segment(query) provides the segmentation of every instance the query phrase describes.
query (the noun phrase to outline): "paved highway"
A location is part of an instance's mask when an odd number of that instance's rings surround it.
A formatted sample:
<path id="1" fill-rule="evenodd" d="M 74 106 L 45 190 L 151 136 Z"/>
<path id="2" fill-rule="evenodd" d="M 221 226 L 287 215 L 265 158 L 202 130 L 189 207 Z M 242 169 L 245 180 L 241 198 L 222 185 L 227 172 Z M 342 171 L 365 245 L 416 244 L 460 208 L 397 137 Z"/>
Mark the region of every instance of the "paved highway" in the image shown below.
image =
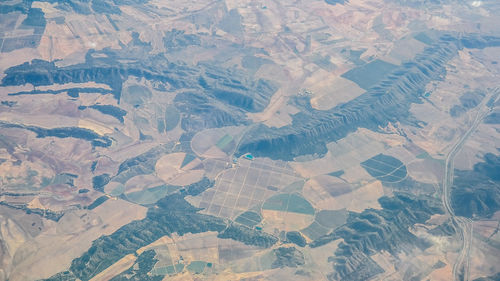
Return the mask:
<path id="1" fill-rule="evenodd" d="M 490 94 L 485 97 L 482 102 L 477 108 L 475 117 L 467 131 L 464 134 L 453 146 L 446 158 L 442 192 L 442 200 L 446 212 L 450 217 L 454 228 L 458 237 L 462 242 L 460 253 L 453 266 L 453 274 L 454 280 L 469 280 L 469 257 L 471 246 L 473 228 L 471 219 L 455 216 L 450 200 L 450 190 L 453 185 L 454 173 L 454 159 L 466 141 L 473 133 L 484 118 L 491 112 L 493 108 L 488 106 L 488 101 L 491 99 L 497 100 L 500 93 L 499 88 L 495 88 Z"/>

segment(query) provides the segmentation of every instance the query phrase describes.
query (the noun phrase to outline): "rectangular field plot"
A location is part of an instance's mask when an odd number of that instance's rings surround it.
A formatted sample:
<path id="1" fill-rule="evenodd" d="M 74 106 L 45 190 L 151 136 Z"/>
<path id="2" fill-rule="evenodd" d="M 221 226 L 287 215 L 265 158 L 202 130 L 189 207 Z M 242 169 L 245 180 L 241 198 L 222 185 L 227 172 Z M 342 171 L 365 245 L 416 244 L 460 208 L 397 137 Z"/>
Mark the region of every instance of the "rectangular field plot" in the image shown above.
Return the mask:
<path id="1" fill-rule="evenodd" d="M 322 236 L 326 234 L 331 230 L 322 226 L 319 223 L 315 222 L 314 222 L 306 228 L 300 231 L 304 234 L 313 240 L 317 239 Z"/>
<path id="2" fill-rule="evenodd" d="M 199 199 L 193 200 L 192 202 L 195 206 L 205 209 L 201 212 L 221 217 L 234 218 L 250 208 L 257 205 L 262 205 L 265 200 L 278 193 L 285 187 L 301 179 L 285 162 L 266 159 L 245 160 L 241 159 L 235 167 L 226 170 L 220 173 L 213 188 L 208 189 L 200 195 Z"/>
<path id="3" fill-rule="evenodd" d="M 41 37 L 40 35 L 30 35 L 26 36 L 13 38 L 5 38 L 3 43 L 1 52 L 10 52 L 14 50 L 25 48 L 33 48 L 37 47 L 40 41 Z"/>
<path id="4" fill-rule="evenodd" d="M 223 161 L 215 159 L 204 159 L 203 164 L 207 177 L 212 178 L 216 177 L 218 173 L 225 169 L 228 164 L 226 161 Z"/>
<path id="5" fill-rule="evenodd" d="M 341 76 L 354 82 L 362 88 L 366 90 L 370 88 L 378 83 L 397 67 L 397 66 L 387 62 L 378 59 L 362 66 L 357 67 L 341 75 Z"/>

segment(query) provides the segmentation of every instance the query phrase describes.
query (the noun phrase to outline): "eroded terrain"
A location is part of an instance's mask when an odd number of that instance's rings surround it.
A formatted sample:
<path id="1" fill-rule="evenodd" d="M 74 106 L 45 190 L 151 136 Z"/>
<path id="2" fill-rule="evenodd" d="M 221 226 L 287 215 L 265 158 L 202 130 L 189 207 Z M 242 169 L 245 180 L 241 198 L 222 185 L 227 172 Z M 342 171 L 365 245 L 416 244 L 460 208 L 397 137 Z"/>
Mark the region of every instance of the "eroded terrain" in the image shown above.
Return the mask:
<path id="1" fill-rule="evenodd" d="M 500 5 L 494 1 L 442 1 L 364 0 L 271 1 L 43 0 L 12 0 L 0 2 L 0 280 L 498 280 L 500 248 L 500 29 Z"/>

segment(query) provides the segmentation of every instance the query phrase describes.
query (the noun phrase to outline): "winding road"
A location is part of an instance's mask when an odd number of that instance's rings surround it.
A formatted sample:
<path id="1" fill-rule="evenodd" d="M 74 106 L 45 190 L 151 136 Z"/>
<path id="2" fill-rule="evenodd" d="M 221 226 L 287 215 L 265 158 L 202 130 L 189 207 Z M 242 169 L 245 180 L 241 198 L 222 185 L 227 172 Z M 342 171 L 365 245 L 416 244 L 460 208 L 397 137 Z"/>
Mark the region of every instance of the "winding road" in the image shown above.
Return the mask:
<path id="1" fill-rule="evenodd" d="M 483 100 L 477 108 L 475 117 L 467 131 L 464 134 L 452 147 L 446 158 L 442 194 L 442 199 L 446 213 L 450 216 L 454 228 L 459 238 L 462 242 L 461 250 L 453 266 L 452 273 L 455 280 L 469 280 L 469 255 L 470 253 L 473 229 L 472 220 L 462 217 L 456 217 L 454 211 L 451 206 L 450 195 L 454 177 L 454 161 L 455 157 L 461 149 L 464 144 L 473 133 L 482 121 L 482 120 L 494 109 L 487 104 L 492 99 L 496 101 L 500 93 L 500 89 L 495 87 Z"/>

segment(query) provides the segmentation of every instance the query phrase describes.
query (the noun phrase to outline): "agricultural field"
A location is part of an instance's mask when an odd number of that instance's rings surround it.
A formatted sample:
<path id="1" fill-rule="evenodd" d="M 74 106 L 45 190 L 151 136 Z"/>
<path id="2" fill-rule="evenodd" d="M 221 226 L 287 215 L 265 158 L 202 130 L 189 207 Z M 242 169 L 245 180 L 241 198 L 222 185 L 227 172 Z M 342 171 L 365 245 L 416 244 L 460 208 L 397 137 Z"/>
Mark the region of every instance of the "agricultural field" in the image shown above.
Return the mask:
<path id="1" fill-rule="evenodd" d="M 377 280 L 498 280 L 500 273 L 500 84 L 500 4 L 493 0 L 462 1 L 372 0 L 258 1 L 63 0 L 9 0 L 0 2 L 0 281 L 61 280 L 69 281 L 180 280 L 327 280 L 352 281 Z"/>

